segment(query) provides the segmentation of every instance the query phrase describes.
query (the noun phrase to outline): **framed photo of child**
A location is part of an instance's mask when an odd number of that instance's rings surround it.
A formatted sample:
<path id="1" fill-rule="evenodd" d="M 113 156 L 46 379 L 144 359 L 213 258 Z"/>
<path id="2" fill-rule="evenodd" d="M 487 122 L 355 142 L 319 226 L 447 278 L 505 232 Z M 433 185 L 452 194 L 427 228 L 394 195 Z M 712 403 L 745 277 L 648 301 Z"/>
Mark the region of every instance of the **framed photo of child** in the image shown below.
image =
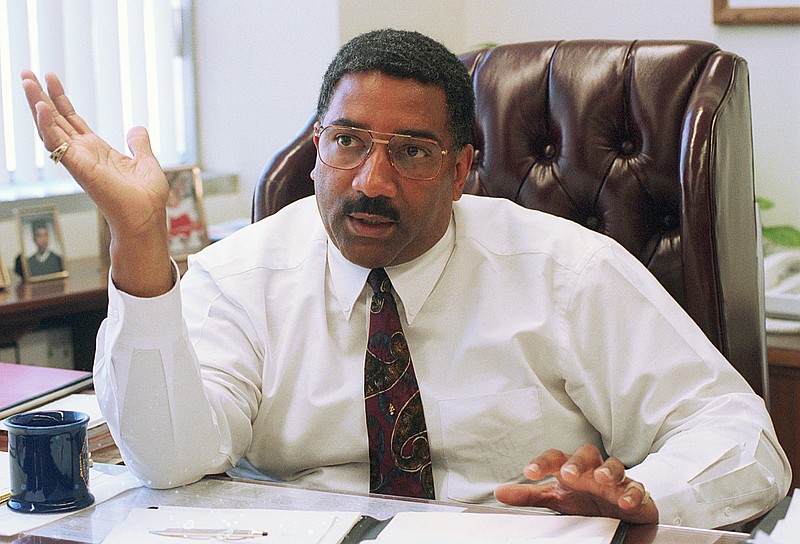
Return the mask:
<path id="1" fill-rule="evenodd" d="M 68 272 L 64 241 L 57 210 L 54 206 L 45 206 L 25 209 L 19 209 L 14 212 L 19 237 L 20 251 L 15 263 L 15 271 L 26 281 L 31 282 L 68 277 Z"/>
<path id="2" fill-rule="evenodd" d="M 164 170 L 169 186 L 169 193 L 166 206 L 168 238 L 170 255 L 177 261 L 183 261 L 191 254 L 196 252 L 209 244 L 208 231 L 202 194 L 202 183 L 199 166 L 186 166 L 185 167 L 169 168 Z"/>

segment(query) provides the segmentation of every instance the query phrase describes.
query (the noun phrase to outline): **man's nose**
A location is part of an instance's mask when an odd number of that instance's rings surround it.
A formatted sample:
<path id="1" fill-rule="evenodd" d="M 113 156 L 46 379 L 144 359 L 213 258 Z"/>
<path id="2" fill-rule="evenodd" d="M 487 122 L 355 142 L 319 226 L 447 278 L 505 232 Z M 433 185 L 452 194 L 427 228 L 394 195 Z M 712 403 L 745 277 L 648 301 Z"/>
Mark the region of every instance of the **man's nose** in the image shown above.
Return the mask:
<path id="1" fill-rule="evenodd" d="M 391 163 L 387 145 L 375 141 L 372 151 L 364 163 L 358 169 L 353 181 L 353 187 L 368 197 L 372 198 L 381 196 L 391 198 L 396 195 L 396 172 Z"/>

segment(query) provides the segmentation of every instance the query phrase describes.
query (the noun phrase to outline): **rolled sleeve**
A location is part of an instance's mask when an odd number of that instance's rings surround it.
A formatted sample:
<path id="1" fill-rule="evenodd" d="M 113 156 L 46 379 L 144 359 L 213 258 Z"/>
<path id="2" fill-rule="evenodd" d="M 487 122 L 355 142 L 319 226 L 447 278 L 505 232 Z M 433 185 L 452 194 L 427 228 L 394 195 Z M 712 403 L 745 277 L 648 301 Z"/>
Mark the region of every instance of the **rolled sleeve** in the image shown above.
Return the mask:
<path id="1" fill-rule="evenodd" d="M 196 481 L 206 474 L 230 469 L 230 460 L 220 454 L 220 436 L 211 407 L 204 390 L 196 358 L 187 340 L 186 329 L 181 313 L 181 298 L 178 281 L 168 293 L 152 298 L 140 298 L 118 291 L 109 278 L 109 311 L 98 335 L 95 369 L 95 386 L 99 403 L 123 458 L 133 473 L 146 485 L 159 488 L 172 487 Z"/>

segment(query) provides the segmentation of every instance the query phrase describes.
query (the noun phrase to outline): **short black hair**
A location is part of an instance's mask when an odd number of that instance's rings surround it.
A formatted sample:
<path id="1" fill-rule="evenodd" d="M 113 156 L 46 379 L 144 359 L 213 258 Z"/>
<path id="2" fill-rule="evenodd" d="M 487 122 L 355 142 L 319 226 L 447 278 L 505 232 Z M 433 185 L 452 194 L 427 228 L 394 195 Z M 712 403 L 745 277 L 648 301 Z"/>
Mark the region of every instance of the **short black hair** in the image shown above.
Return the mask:
<path id="1" fill-rule="evenodd" d="M 346 74 L 375 71 L 394 77 L 413 79 L 421 83 L 439 86 L 444 90 L 448 112 L 448 127 L 451 132 L 456 150 L 459 150 L 472 141 L 472 128 L 474 113 L 474 94 L 469 73 L 458 57 L 437 41 L 418 32 L 392 29 L 381 29 L 362 34 L 343 45 L 330 64 L 324 76 L 319 95 L 316 116 L 320 123 L 327 112 L 337 84 Z"/>
<path id="2" fill-rule="evenodd" d="M 31 230 L 34 235 L 35 235 L 37 230 L 42 229 L 47 229 L 49 233 L 49 229 L 47 221 L 38 219 L 37 220 L 33 220 L 31 223 Z"/>

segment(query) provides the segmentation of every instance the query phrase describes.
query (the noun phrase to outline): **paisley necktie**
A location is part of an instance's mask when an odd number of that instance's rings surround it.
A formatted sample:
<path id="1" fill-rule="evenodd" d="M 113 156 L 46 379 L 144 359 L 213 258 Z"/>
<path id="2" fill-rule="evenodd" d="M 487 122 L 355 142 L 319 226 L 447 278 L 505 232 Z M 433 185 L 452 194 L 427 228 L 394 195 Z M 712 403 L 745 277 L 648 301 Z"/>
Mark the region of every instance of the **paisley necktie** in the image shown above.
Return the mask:
<path id="1" fill-rule="evenodd" d="M 374 291 L 370 308 L 370 323 L 365 365 L 365 397 L 370 459 L 370 492 L 401 496 L 431 499 L 435 498 L 428 439 L 422 403 L 407 343 L 403 333 L 390 281 L 384 268 L 371 270 L 367 281 Z"/>

